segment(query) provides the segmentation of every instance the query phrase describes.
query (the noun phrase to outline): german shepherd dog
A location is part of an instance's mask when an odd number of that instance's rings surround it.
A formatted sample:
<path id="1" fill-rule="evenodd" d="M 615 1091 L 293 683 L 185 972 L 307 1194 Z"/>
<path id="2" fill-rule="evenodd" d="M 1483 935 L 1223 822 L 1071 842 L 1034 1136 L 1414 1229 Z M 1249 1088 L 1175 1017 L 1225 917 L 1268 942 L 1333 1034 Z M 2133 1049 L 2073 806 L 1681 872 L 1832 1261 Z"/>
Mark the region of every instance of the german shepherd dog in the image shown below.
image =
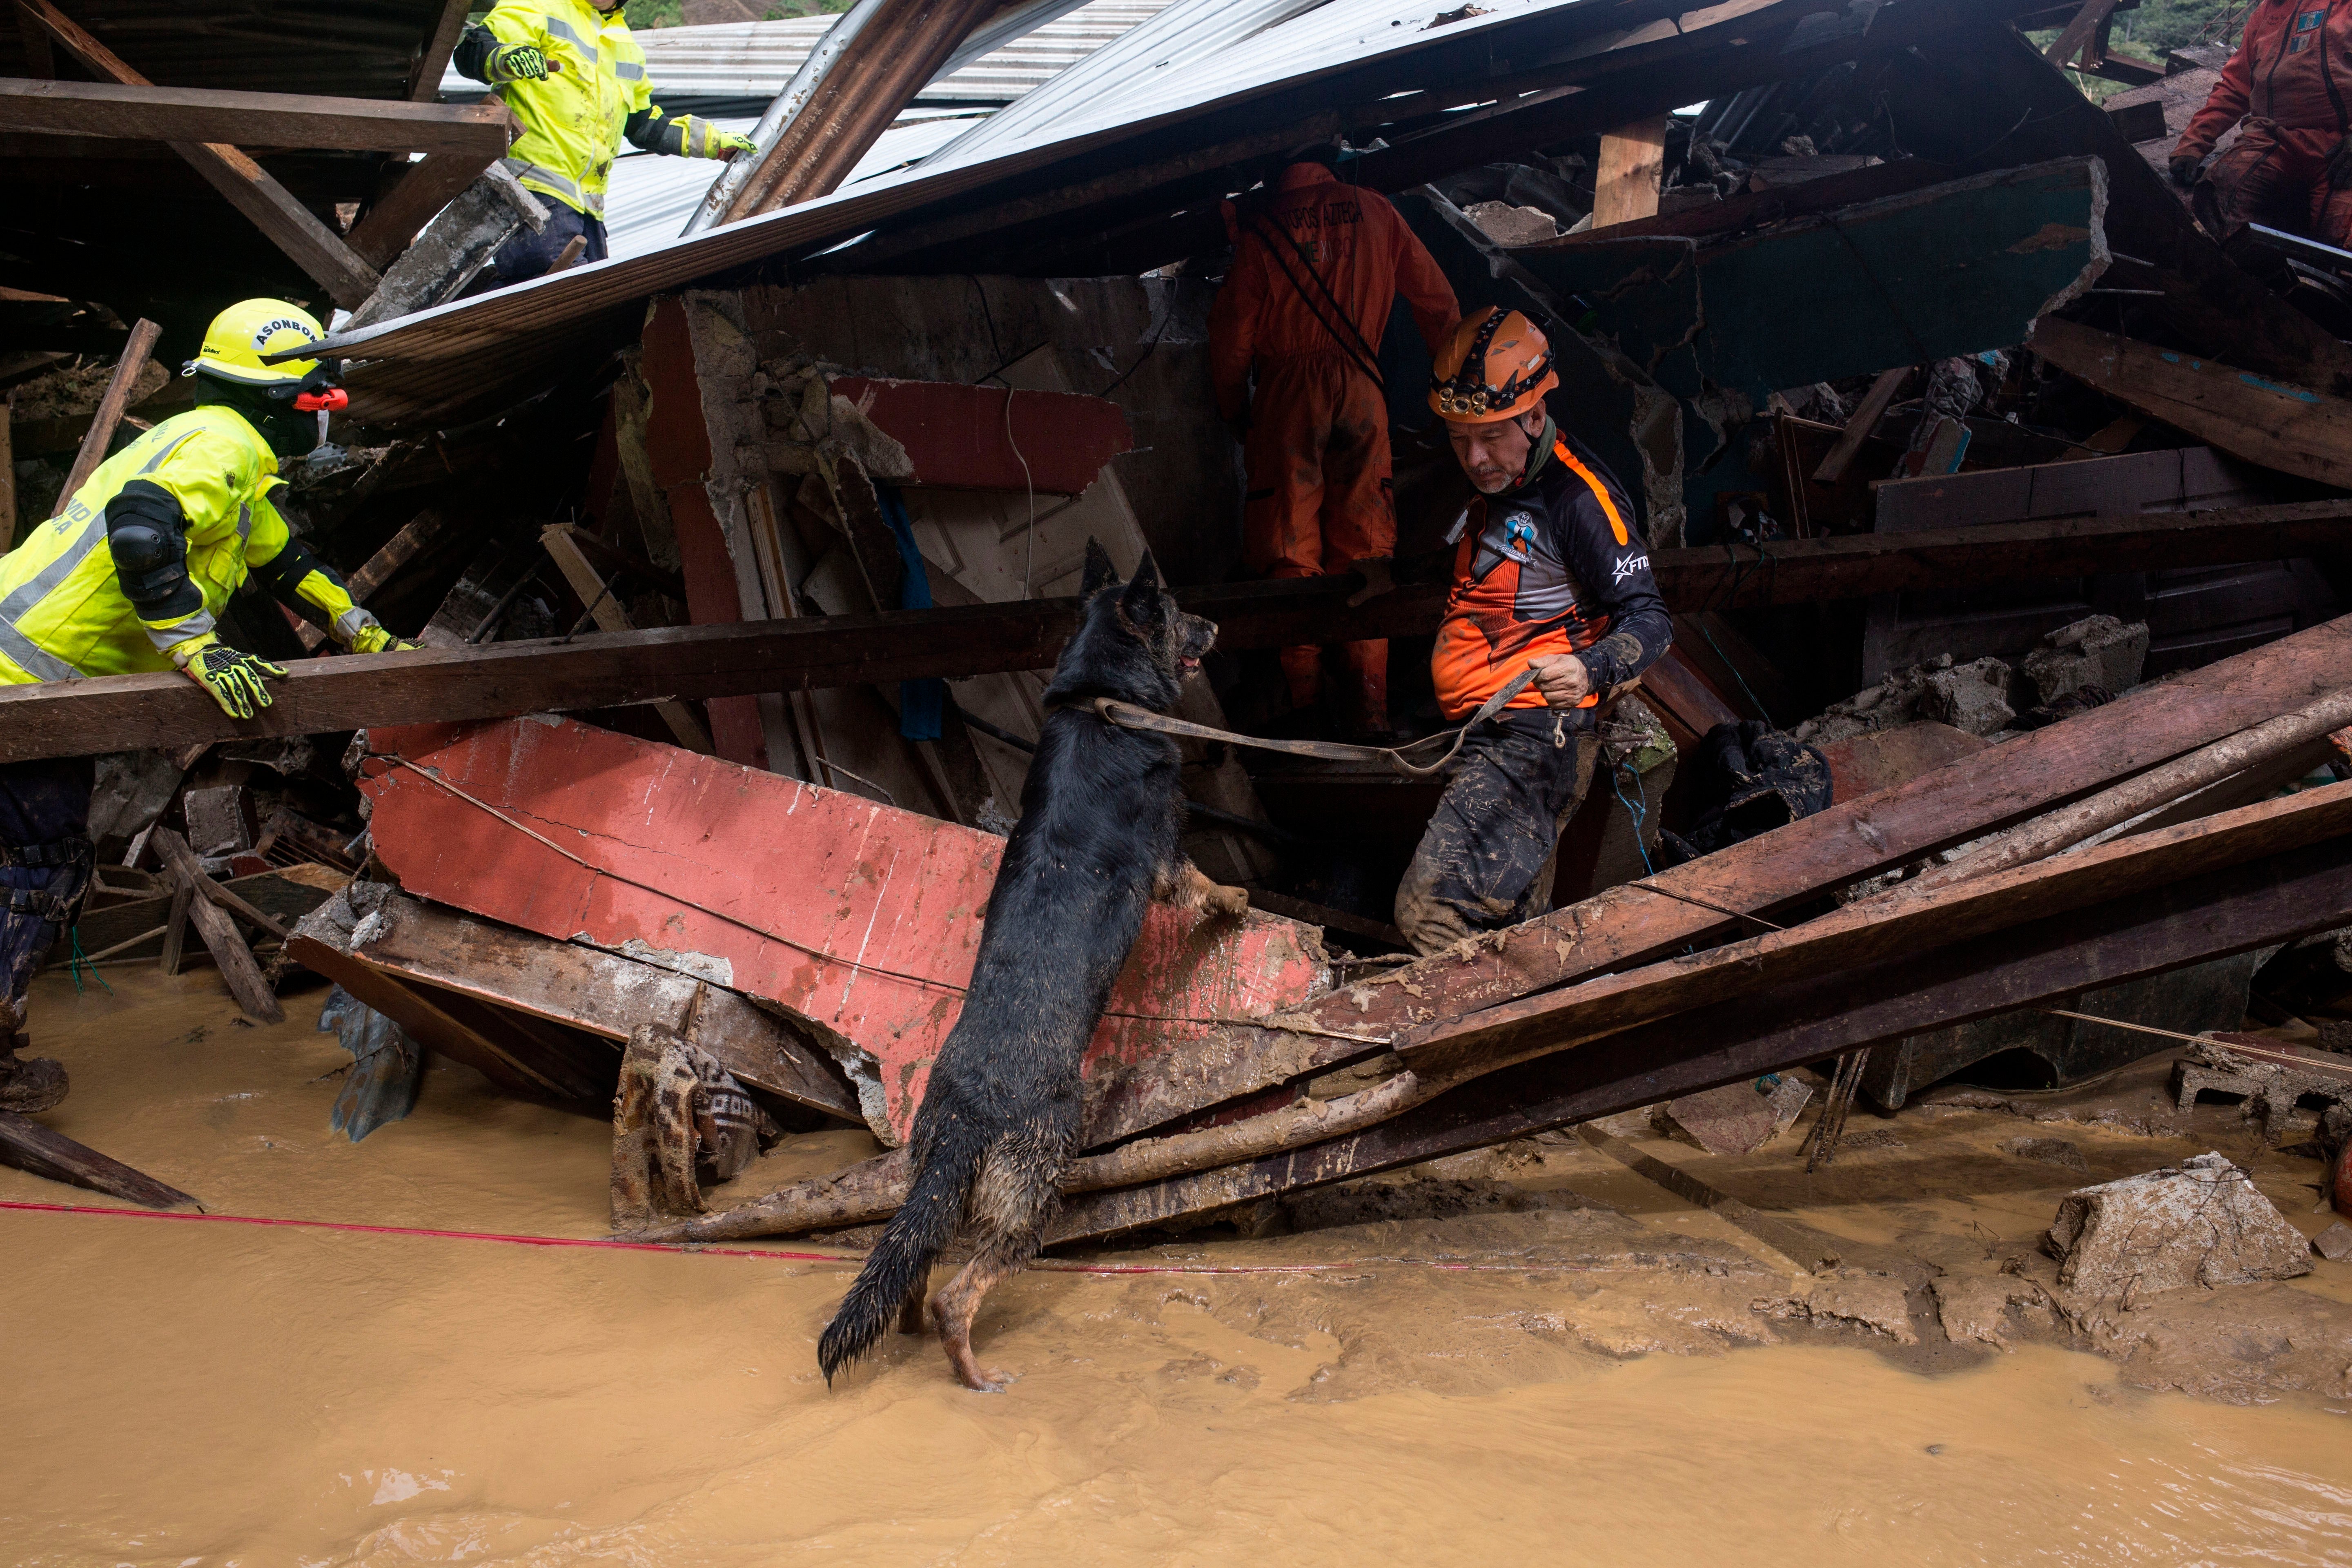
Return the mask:
<path id="1" fill-rule="evenodd" d="M 932 1068 L 912 1133 L 913 1175 L 908 1194 L 819 1340 L 818 1361 L 826 1378 L 871 1348 L 897 1316 L 908 1332 L 927 1321 L 940 1332 L 949 1362 L 967 1388 L 995 1393 L 1008 1379 L 974 1360 L 970 1334 L 982 1295 L 1036 1255 L 1080 1132 L 1080 1062 L 1153 898 L 1238 917 L 1247 907 L 1244 890 L 1215 886 L 1181 853 L 1180 751 L 1171 737 L 1114 727 L 1089 707 L 1100 696 L 1165 714 L 1214 639 L 1214 623 L 1181 612 L 1161 589 L 1150 554 L 1122 588 L 1108 555 L 1090 539 L 1083 580 L 1081 627 L 1064 649 L 1045 698 L 1049 710 L 990 900 L 973 974 L 961 1015 Z M 960 1239 L 970 1258 L 925 1310 L 924 1294 L 933 1259 Z"/>

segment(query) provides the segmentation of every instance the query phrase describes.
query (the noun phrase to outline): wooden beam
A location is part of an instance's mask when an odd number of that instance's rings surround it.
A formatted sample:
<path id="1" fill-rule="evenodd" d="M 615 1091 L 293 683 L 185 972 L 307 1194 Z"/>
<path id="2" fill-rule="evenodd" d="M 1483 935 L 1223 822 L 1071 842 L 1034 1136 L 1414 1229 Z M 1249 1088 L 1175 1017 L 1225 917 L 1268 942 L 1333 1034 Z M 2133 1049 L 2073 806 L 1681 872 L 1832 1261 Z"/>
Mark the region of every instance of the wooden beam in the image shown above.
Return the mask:
<path id="1" fill-rule="evenodd" d="M 170 828 L 156 826 L 149 838 L 173 877 L 197 896 L 189 904 L 187 914 L 220 969 L 229 991 L 244 1012 L 258 1021 L 274 1024 L 284 1021 L 284 1010 L 227 912 L 215 900 L 210 886 L 212 880 L 184 837 Z"/>
<path id="2" fill-rule="evenodd" d="M 445 515 L 438 508 L 427 508 L 404 526 L 351 577 L 346 588 L 355 604 L 364 604 L 378 589 L 437 536 L 446 522 Z M 315 652 L 327 639 L 327 632 L 303 620 L 296 630 L 306 649 Z"/>
<path id="3" fill-rule="evenodd" d="M 710 699 L 1050 668 L 1077 620 L 1074 598 L 667 628 L 306 661 L 272 687 L 274 703 L 251 721 L 231 721 L 193 683 L 173 672 L 0 687 L 0 763 L 261 736 L 320 733 L 373 725 L 494 718 L 684 698 Z M 2352 500 L 2272 507 L 2008 524 L 1891 536 L 1860 535 L 1776 544 L 1761 553 L 1739 546 L 1654 552 L 1654 570 L 1670 602 L 1696 608 L 1811 602 L 1917 587 L 2293 557 L 2340 542 Z M 1349 608 L 1359 579 L 1341 576 L 1213 585 L 1177 591 L 1181 604 L 1220 623 L 1220 646 L 1232 649 L 1425 634 L 1437 625 L 1444 592 L 1438 585 L 1400 589 Z"/>
<path id="4" fill-rule="evenodd" d="M 275 93 L 153 86 L 120 81 L 89 82 L 0 79 L 0 129 L 169 142 L 226 142 L 284 149 L 472 153 L 488 159 L 504 153 L 511 121 L 499 102 L 452 106 Z"/>
<path id="5" fill-rule="evenodd" d="M 2106 21 L 2117 0 L 2084 0 L 2078 11 L 2044 52 L 2044 58 L 2062 67 L 2068 65 Z"/>
<path id="6" fill-rule="evenodd" d="M 350 250 L 338 237 L 247 155 L 228 143 L 175 140 L 166 144 L 192 164 L 342 307 L 354 310 L 373 293 L 379 280 L 376 272 Z M 31 15 L 87 68 L 119 84 L 146 88 L 153 85 L 47 0 L 19 0 L 20 15 Z"/>
<path id="7" fill-rule="evenodd" d="M 56 75 L 54 53 L 49 32 L 22 0 L 15 5 L 16 24 L 27 77 L 52 80 Z"/>
<path id="8" fill-rule="evenodd" d="M 569 1052 L 543 1049 L 540 1042 L 497 1029 L 490 1008 L 477 1000 L 414 984 L 354 960 L 346 951 L 299 926 L 287 943 L 287 955 L 340 984 L 361 1003 L 395 1021 L 421 1044 L 475 1068 L 500 1088 L 521 1096 L 584 1109 L 609 1104 L 613 1083 L 617 1079 L 619 1052 L 613 1052 L 609 1077 Z"/>
<path id="9" fill-rule="evenodd" d="M 0 1110 L 0 1162 L 47 1179 L 101 1192 L 154 1210 L 202 1209 L 196 1199 L 16 1112 Z"/>
<path id="10" fill-rule="evenodd" d="M 862 1126 L 857 1099 L 842 1072 L 800 1031 L 729 990 L 672 970 L 574 943 L 555 941 L 402 896 L 384 897 L 362 942 L 345 949 L 351 959 L 399 980 L 431 986 L 620 1041 L 646 1020 L 667 1022 L 744 1084 Z"/>
<path id="11" fill-rule="evenodd" d="M 1315 1028 L 1361 1037 L 1398 1034 L 1623 969 L 1737 931 L 1747 915 L 1768 918 L 1890 868 L 2042 813 L 2116 779 L 2132 775 L 2352 680 L 2352 616 L 2187 674 L 1860 800 L 1839 802 L 1820 814 L 1496 934 L 1465 959 L 1444 955 L 1345 989 L 1295 1011 Z M 1147 1062 L 1105 1085 L 1086 1129 L 1089 1144 L 1103 1143 L 1305 1078 L 1370 1053 L 1365 1045 L 1275 1029 L 1229 1029 L 1197 1043 L 1173 1064 Z"/>
<path id="12" fill-rule="evenodd" d="M 1912 374 L 1913 367 L 1906 365 L 1881 372 L 1856 406 L 1837 440 L 1811 475 L 1813 482 L 1834 486 L 1843 479 L 1847 469 Z"/>
<path id="13" fill-rule="evenodd" d="M 1622 223 L 1654 216 L 1659 210 L 1667 118 L 1658 115 L 1602 134 L 1595 170 L 1595 203 L 1590 229 L 1596 232 Z"/>
<path id="14" fill-rule="evenodd" d="M 2258 860 L 2059 918 L 1851 974 L 1769 988 L 1734 1003 L 1686 1014 L 1477 1079 L 1392 1121 L 1334 1141 L 1139 1187 L 1079 1194 L 1066 1201 L 1050 1236 L 1055 1243 L 1090 1239 L 1477 1149 L 1828 1058 L 1847 1050 L 2287 940 L 2322 924 L 2352 896 L 2352 878 L 2339 840 L 2313 850 Z"/>
<path id="15" fill-rule="evenodd" d="M 142 318 L 134 327 L 100 402 L 51 514 L 58 516 L 106 457 L 110 444 L 162 330 L 156 323 Z"/>
<path id="16" fill-rule="evenodd" d="M 421 52 L 410 79 L 406 96 L 413 101 L 429 103 L 435 100 L 449 60 L 467 24 L 471 0 L 443 0 L 442 10 L 434 30 Z"/>
<path id="17" fill-rule="evenodd" d="M 2106 333 L 2057 317 L 2038 321 L 2028 347 L 2038 355 L 2103 393 L 2252 462 L 2341 488 L 2352 488 L 2352 401 L 2258 376 L 2229 364 Z"/>
<path id="18" fill-rule="evenodd" d="M 628 616 L 583 553 L 575 536 L 578 531 L 562 524 L 548 524 L 541 531 L 542 543 L 572 588 L 604 631 L 618 633 L 635 630 Z M 706 754 L 712 753 L 712 741 L 698 717 L 682 701 L 673 698 L 656 700 L 653 705 L 680 747 Z"/>
<path id="19" fill-rule="evenodd" d="M 2329 924 L 2352 888 L 2351 788 L 2338 786 L 2330 801 L 2251 808 L 2214 832 L 2179 829 L 2158 844 L 2100 854 L 2095 863 L 2021 871 L 1973 889 L 1964 921 L 1923 928 L 1858 963 L 1818 963 L 1801 974 L 1748 961 L 1766 944 L 1785 954 L 1814 942 L 1853 957 L 1860 951 L 1838 933 L 1799 929 L 1690 960 L 1672 960 L 1524 1004 L 1517 1013 L 1544 1019 L 1559 1038 L 1591 1038 L 1582 1049 L 1525 1059 L 1414 1106 L 1403 1117 L 1271 1154 L 1115 1190 L 1094 1174 L 1151 1147 L 1151 1141 L 1074 1164 L 1064 1177 L 1070 1198 L 1049 1233 L 1055 1242 L 1104 1235 L 1356 1173 L 1363 1148 L 1390 1147 L 1461 1096 L 1495 1110 L 1563 1097 L 1563 1090 L 1620 1075 L 1628 1061 L 1650 1068 L 1713 1056 L 1727 1039 L 1767 1042 L 1727 1072 L 1718 1059 L 1692 1082 L 1545 1123 L 1555 1125 L 1813 1060 L 1845 1049 L 2284 940 Z M 782 1189 L 730 1211 L 646 1231 L 650 1238 L 704 1242 L 877 1219 L 904 1200 L 904 1163 L 886 1157 Z M 1591 1005 L 1602 994 L 1620 998 L 1646 994 L 1659 1004 L 1643 1032 L 1627 1026 L 1632 1015 Z M 1706 1004 L 1691 1005 L 1690 976 L 1703 972 L 1728 983 Z M 2070 883 L 2058 911 L 2040 907 L 2034 889 L 2058 876 Z M 1432 1047 L 1382 1089 L 1435 1069 Z M 1250 1137 L 1253 1120 L 1224 1124 L 1197 1142 Z M 1457 1038 L 1480 1027 L 1482 1014 L 1433 1038 Z M 1299 1113 L 1282 1108 L 1253 1119 L 1260 1126 Z M 1541 1129 L 1521 1123 L 1488 1142 Z M 1610 1050 L 1638 1032 L 1638 1050 Z M 2229 906 L 2251 894 L 2252 911 Z"/>

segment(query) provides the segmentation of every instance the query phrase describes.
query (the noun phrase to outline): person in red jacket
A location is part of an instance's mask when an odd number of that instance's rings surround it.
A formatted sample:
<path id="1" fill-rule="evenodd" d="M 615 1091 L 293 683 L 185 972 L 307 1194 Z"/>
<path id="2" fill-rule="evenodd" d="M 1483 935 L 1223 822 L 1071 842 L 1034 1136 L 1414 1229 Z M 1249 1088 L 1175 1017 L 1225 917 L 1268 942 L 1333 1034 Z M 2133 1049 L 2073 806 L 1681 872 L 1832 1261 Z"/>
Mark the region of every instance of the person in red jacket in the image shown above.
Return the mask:
<path id="1" fill-rule="evenodd" d="M 1225 208 L 1236 256 L 1210 313 L 1212 374 L 1220 416 L 1237 426 L 1245 420 L 1244 560 L 1251 571 L 1275 578 L 1344 573 L 1356 562 L 1392 556 L 1396 540 L 1386 404 L 1377 358 L 1393 300 L 1401 291 L 1433 354 L 1460 316 L 1454 294 L 1434 260 L 1385 198 L 1337 179 L 1334 148 L 1311 150 L 1284 169 L 1269 199 Z M 1350 729 L 1367 735 L 1387 732 L 1387 643 L 1375 639 L 1342 645 L 1349 679 L 1346 719 Z M 1281 661 L 1293 710 L 1311 710 L 1321 700 L 1322 649 L 1305 645 L 1282 649 Z"/>
<path id="2" fill-rule="evenodd" d="M 2242 37 L 2201 110 L 2191 120 L 2170 157 L 2170 175 L 2182 186 L 2197 185 L 2197 215 L 2223 239 L 2250 222 L 2260 222 L 2342 247 L 2352 229 L 2352 158 L 2344 151 L 2347 127 L 2352 127 L 2352 0 L 2259 0 L 2246 18 Z M 2236 142 L 2207 163 L 2217 142 L 2233 124 L 2242 127 Z"/>

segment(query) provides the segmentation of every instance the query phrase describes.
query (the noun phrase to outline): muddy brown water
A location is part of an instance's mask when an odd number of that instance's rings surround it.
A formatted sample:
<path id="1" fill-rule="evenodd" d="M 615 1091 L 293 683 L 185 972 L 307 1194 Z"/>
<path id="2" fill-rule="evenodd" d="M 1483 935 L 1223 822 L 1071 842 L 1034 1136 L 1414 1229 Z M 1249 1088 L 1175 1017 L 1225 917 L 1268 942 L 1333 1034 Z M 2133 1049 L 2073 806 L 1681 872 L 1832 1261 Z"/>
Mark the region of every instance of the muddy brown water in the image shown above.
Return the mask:
<path id="1" fill-rule="evenodd" d="M 1452 1229 L 1364 1226 L 1256 1242 L 1209 1240 L 1092 1260 L 1167 1273 L 1034 1273 L 996 1292 L 980 1322 L 983 1355 L 1023 1374 L 1003 1396 L 962 1392 L 930 1344 L 901 1340 L 829 1392 L 814 1369 L 814 1339 L 848 1278 L 841 1264 L 785 1258 L 534 1247 L 440 1237 L 0 1209 L 8 1265 L 0 1286 L 0 1561 L 27 1564 L 631 1563 L 2352 1563 L 2352 1436 L 2339 1399 L 2232 1405 L 2141 1391 L 2096 1356 L 2037 1346 L 1930 1368 L 1849 1337 L 1768 1335 L 1643 1299 L 1663 1258 L 1731 1299 L 1786 1283 L 1704 1215 L 1661 1197 L 1609 1214 L 1472 1215 Z M 583 1238 L 601 1236 L 608 1129 L 595 1121 L 502 1099 L 467 1068 L 436 1065 L 415 1115 L 353 1147 L 326 1128 L 341 1049 L 310 1026 L 323 992 L 292 996 L 286 1026 L 244 1027 L 207 971 L 175 978 L 109 970 L 112 993 L 43 977 L 34 1024 L 77 1083 L 53 1124 L 198 1195 L 214 1213 Z M 0 1202 L 101 1206 L 110 1200 L 0 1169 Z M 837 1132 L 763 1163 L 764 1178 L 854 1155 L 863 1138 Z M 2048 1209 L 2009 1193 L 2021 1235 Z"/>

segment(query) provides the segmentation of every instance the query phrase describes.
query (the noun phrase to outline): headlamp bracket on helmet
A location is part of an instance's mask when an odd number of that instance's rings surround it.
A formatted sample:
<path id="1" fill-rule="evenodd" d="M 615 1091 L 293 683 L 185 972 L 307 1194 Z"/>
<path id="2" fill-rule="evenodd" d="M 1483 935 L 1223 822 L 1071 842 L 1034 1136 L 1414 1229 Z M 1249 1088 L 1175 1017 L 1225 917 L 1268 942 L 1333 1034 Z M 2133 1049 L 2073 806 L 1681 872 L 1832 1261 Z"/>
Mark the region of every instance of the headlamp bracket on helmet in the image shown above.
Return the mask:
<path id="1" fill-rule="evenodd" d="M 1499 387 L 1486 381 L 1486 353 L 1495 336 L 1511 312 L 1497 308 L 1479 324 L 1469 348 L 1452 379 L 1432 378 L 1432 394 L 1441 416 L 1480 420 L 1492 410 L 1507 407 L 1551 372 L 1553 357 L 1549 350 L 1515 373 Z"/>

